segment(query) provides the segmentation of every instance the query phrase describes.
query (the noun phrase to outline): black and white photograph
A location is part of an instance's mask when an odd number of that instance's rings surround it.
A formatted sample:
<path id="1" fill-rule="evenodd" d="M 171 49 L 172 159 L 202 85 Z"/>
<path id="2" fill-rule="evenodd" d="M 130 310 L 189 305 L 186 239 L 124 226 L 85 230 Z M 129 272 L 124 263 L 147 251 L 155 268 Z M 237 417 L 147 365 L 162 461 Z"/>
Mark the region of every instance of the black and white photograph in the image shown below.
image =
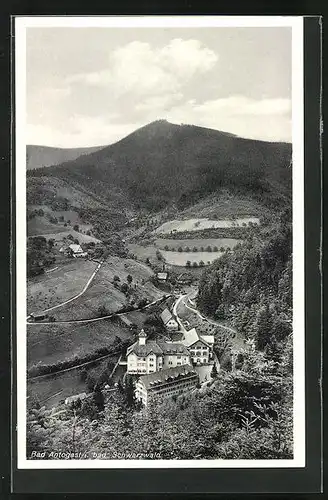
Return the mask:
<path id="1" fill-rule="evenodd" d="M 302 18 L 290 17 L 179 17 L 161 16 L 101 17 L 30 17 L 16 18 L 15 53 L 16 74 L 17 324 L 17 448 L 18 468 L 305 467 L 304 392 L 303 73 Z"/>

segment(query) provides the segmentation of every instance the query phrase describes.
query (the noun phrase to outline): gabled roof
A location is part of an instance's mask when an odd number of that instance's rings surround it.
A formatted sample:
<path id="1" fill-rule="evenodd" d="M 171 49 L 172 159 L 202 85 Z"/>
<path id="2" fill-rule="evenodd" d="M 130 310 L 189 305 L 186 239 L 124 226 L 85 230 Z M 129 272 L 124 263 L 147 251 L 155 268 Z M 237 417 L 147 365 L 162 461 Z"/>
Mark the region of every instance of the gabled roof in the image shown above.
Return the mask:
<path id="1" fill-rule="evenodd" d="M 164 324 L 167 324 L 170 319 L 173 319 L 171 312 L 170 312 L 167 307 L 161 314 L 160 316 Z"/>
<path id="2" fill-rule="evenodd" d="M 148 340 L 145 345 L 139 345 L 139 342 L 135 342 L 132 346 L 128 347 L 127 351 L 127 355 L 133 353 L 140 357 L 145 357 L 152 353 L 158 355 L 182 355 L 189 356 L 189 351 L 183 343 Z"/>
<path id="3" fill-rule="evenodd" d="M 141 376 L 138 380 L 148 389 L 155 388 L 161 386 L 161 385 L 180 378 L 182 379 L 193 374 L 198 374 L 191 365 L 184 365 L 172 368 L 171 368 L 150 374 Z"/>
<path id="4" fill-rule="evenodd" d="M 185 332 L 183 341 L 182 342 L 185 346 L 189 347 L 191 346 L 198 341 L 199 341 L 205 344 L 206 345 L 208 345 L 205 340 L 202 339 L 197 332 L 195 328 L 192 328 L 192 329 L 186 332 Z"/>
<path id="5" fill-rule="evenodd" d="M 145 345 L 139 345 L 138 341 L 133 344 L 132 346 L 128 347 L 127 351 L 127 355 L 133 353 L 140 357 L 145 357 L 152 353 L 158 355 L 164 354 L 161 348 L 157 343 L 158 342 L 154 341 L 148 340 Z"/>
<path id="6" fill-rule="evenodd" d="M 69 248 L 74 252 L 72 253 L 78 253 L 83 252 L 82 247 L 78 244 L 72 244 L 70 246 L 69 244 Z"/>

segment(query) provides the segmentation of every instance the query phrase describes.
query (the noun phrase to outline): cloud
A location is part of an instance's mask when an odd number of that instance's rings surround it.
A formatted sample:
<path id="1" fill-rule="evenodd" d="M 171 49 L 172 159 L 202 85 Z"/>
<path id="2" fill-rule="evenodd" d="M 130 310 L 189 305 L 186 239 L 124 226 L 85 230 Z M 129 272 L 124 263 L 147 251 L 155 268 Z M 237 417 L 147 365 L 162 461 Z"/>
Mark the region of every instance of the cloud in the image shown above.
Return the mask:
<path id="1" fill-rule="evenodd" d="M 190 40 L 174 39 L 162 48 L 152 48 L 149 43 L 135 41 L 119 47 L 112 51 L 109 56 L 108 67 L 96 72 L 89 72 L 81 73 L 71 76 L 67 80 L 68 84 L 73 85 L 78 83 L 90 86 L 107 88 L 115 98 L 132 92 L 134 96 L 147 96 L 178 93 L 181 89 L 193 76 L 206 73 L 214 67 L 218 59 L 217 53 L 202 45 L 198 40 Z"/>
<path id="2" fill-rule="evenodd" d="M 268 98 L 257 100 L 238 95 L 214 100 L 209 100 L 202 103 L 198 103 L 194 100 L 189 100 L 182 105 L 173 107 L 166 115 L 166 118 L 173 123 L 188 123 L 233 133 L 242 137 L 262 140 L 277 141 L 291 141 L 291 104 L 289 99 L 277 98 L 268 99 Z"/>

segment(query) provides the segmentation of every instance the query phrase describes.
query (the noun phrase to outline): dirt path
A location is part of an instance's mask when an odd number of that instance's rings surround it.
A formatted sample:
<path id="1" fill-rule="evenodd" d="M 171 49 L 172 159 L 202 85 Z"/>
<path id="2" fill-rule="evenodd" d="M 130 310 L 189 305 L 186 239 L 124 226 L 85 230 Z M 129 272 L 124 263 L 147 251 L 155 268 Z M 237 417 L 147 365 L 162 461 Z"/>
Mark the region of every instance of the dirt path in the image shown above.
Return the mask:
<path id="1" fill-rule="evenodd" d="M 105 261 L 103 261 L 99 263 L 87 282 L 86 284 L 80 293 L 69 299 L 63 302 L 45 310 L 40 313 L 47 313 L 58 308 L 63 306 L 75 300 L 83 295 L 89 287 L 91 283 L 100 269 L 104 262 Z M 30 314 L 27 318 L 27 321 L 30 317 Z"/>

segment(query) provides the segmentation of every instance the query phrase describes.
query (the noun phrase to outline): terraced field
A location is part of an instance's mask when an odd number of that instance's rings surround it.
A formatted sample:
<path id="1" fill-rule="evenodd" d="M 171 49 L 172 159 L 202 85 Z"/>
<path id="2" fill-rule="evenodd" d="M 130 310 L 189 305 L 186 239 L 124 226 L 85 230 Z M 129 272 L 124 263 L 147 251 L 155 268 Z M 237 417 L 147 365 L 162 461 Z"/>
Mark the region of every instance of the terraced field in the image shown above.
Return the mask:
<path id="1" fill-rule="evenodd" d="M 153 231 L 153 233 L 158 234 L 167 234 L 172 232 L 195 231 L 206 229 L 217 228 L 227 228 L 240 227 L 244 225 L 251 223 L 259 224 L 259 218 L 255 217 L 238 217 L 240 218 L 235 218 L 219 220 L 212 220 L 205 218 L 195 218 L 183 220 L 174 220 L 166 222 Z"/>

